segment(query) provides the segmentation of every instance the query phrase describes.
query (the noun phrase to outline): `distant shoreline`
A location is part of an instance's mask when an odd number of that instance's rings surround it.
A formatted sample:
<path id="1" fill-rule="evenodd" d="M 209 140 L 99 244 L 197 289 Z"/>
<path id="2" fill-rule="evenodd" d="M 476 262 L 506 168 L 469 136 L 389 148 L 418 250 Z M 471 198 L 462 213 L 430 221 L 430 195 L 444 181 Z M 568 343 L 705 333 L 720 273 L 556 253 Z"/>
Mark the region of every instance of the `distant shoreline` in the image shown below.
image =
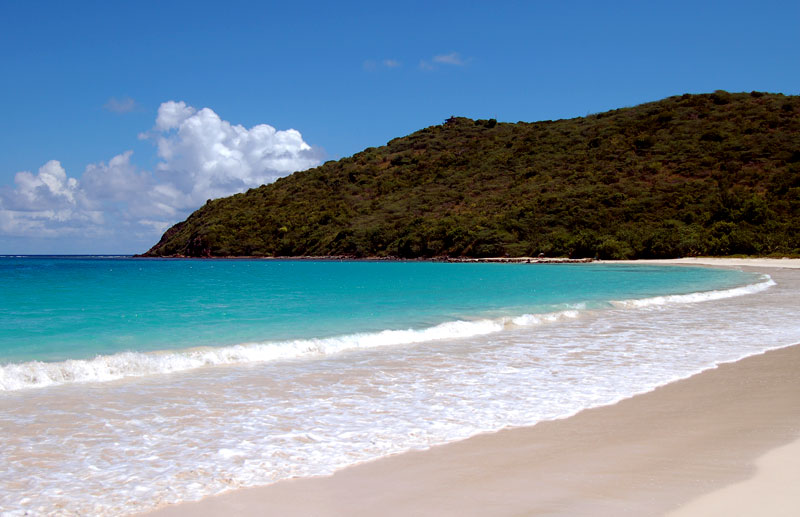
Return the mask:
<path id="1" fill-rule="evenodd" d="M 666 259 L 615 260 L 613 261 L 596 261 L 602 263 L 635 264 L 674 265 L 697 265 L 727 267 L 781 268 L 796 269 L 800 268 L 800 258 L 788 258 L 790 257 L 778 258 L 757 257 L 749 258 L 715 257 L 684 257 L 686 258 Z"/>
<path id="2" fill-rule="evenodd" d="M 419 258 L 379 257 L 331 256 L 298 256 L 276 257 L 254 256 L 226 256 L 204 257 L 176 256 L 156 257 L 133 254 L 132 258 L 154 259 L 226 260 L 305 261 L 352 261 L 375 262 L 419 262 L 450 263 L 502 263 L 525 264 L 570 264 L 581 263 L 626 264 L 695 265 L 722 266 L 742 266 L 780 268 L 800 268 L 800 258 L 788 257 L 777 258 L 767 257 L 688 257 L 660 259 L 601 260 L 590 258 L 575 259 L 563 257 L 447 257 Z"/>
<path id="3" fill-rule="evenodd" d="M 586 263 L 597 261 L 591 258 L 585 258 L 575 259 L 563 257 L 487 257 L 483 258 L 467 257 L 444 257 L 422 258 L 378 257 L 359 257 L 342 255 L 324 256 L 278 256 L 274 257 L 258 256 L 222 256 L 196 257 L 179 255 L 159 257 L 140 255 L 133 255 L 132 258 L 153 259 L 191 259 L 214 260 L 267 260 L 302 261 L 352 261 L 375 262 L 437 262 L 460 263 Z"/>
<path id="4" fill-rule="evenodd" d="M 181 260 L 217 260 L 304 261 L 403 262 L 462 263 L 556 264 L 576 264 L 583 263 L 649 265 L 699 265 L 723 267 L 739 267 L 800 268 L 800 257 L 687 257 L 663 259 L 602 260 L 590 258 L 575 259 L 563 257 L 443 257 L 421 258 L 379 257 L 359 257 L 343 255 L 319 256 L 229 256 L 195 257 L 181 255 L 157 257 L 140 254 L 129 255 L 121 254 L 68 255 L 4 254 L 0 258 L 49 258 L 98 259 L 115 258 L 124 259 Z"/>

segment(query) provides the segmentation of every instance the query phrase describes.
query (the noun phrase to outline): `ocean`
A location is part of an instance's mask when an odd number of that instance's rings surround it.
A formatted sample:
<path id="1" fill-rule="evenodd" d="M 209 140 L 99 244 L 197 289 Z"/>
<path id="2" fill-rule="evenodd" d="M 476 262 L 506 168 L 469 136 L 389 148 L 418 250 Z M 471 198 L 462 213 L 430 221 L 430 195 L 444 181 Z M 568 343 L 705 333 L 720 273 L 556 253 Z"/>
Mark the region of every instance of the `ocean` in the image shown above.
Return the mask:
<path id="1" fill-rule="evenodd" d="M 486 432 L 568 416 L 585 408 L 608 404 L 740 357 L 800 342 L 796 286 L 787 286 L 779 276 L 735 269 L 617 264 L 515 264 L 246 260 L 148 260 L 123 257 L 0 257 L 0 465 L 0 510 L 5 515 L 123 515 L 146 511 L 162 504 L 192 500 L 240 487 L 261 485 L 292 477 L 323 475 L 352 464 L 411 449 L 422 449 Z"/>

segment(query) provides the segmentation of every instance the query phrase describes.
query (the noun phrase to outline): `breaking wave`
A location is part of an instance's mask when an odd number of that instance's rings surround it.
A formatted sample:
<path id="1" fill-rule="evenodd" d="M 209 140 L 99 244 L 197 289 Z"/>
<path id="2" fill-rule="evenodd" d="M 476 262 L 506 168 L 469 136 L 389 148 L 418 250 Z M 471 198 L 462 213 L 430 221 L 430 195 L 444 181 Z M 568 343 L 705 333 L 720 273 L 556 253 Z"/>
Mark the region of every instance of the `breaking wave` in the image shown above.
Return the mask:
<path id="1" fill-rule="evenodd" d="M 621 308 L 636 308 L 649 307 L 680 303 L 695 303 L 715 300 L 758 293 L 776 285 L 769 275 L 762 275 L 762 282 L 729 289 L 697 292 L 685 294 L 667 295 L 641 299 L 635 299 L 616 301 L 611 302 L 613 306 Z"/>
<path id="2" fill-rule="evenodd" d="M 406 345 L 436 340 L 467 338 L 495 333 L 509 328 L 533 326 L 576 318 L 586 311 L 586 304 L 575 304 L 568 309 L 554 312 L 468 321 L 451 321 L 423 329 L 387 330 L 371 333 L 359 333 L 341 336 L 258 343 L 247 343 L 223 347 L 203 347 L 153 352 L 128 352 L 98 356 L 92 359 L 79 359 L 56 362 L 35 361 L 0 365 L 0 392 L 72 383 L 113 381 L 125 378 L 179 372 L 208 366 L 252 363 L 269 361 L 320 357 L 350 350 Z M 730 289 L 609 302 L 611 306 L 621 309 L 633 309 L 672 304 L 702 302 L 757 293 L 777 284 L 766 274 L 762 282 Z"/>

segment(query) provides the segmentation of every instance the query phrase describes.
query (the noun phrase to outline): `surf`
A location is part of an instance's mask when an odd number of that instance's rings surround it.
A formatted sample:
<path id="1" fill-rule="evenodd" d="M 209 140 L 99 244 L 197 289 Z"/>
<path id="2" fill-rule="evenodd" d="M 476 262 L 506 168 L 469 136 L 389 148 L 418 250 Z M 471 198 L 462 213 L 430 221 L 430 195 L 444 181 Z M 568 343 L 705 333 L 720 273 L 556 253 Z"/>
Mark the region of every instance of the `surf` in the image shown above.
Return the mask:
<path id="1" fill-rule="evenodd" d="M 311 360 L 349 351 L 412 345 L 430 341 L 462 339 L 498 333 L 519 327 L 528 327 L 579 318 L 584 313 L 612 308 L 632 310 L 671 304 L 698 303 L 757 293 L 776 285 L 769 275 L 763 275 L 760 282 L 728 289 L 704 291 L 675 295 L 658 296 L 638 299 L 611 300 L 607 303 L 578 303 L 561 310 L 484 319 L 449 321 L 421 329 L 387 329 L 376 332 L 357 333 L 317 338 L 242 343 L 231 346 L 202 347 L 146 352 L 129 351 L 86 359 L 49 362 L 35 361 L 0 365 L 0 392 L 75 383 L 108 382 L 127 378 L 169 374 L 209 367 L 291 360 Z"/>

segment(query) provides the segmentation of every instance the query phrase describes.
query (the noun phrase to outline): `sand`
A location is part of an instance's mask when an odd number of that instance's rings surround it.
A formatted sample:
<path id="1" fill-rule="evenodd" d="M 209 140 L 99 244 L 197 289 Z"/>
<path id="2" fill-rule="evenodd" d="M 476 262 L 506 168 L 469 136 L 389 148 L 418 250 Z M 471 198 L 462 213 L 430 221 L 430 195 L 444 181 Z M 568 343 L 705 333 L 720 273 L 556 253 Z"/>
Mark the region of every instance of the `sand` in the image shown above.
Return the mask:
<path id="1" fill-rule="evenodd" d="M 677 510 L 669 513 L 669 517 L 757 515 L 796 517 L 800 509 L 800 440 L 796 440 L 788 445 L 777 448 L 759 458 L 756 463 L 757 469 L 756 474 L 748 480 L 728 486 L 695 499 Z"/>
<path id="2" fill-rule="evenodd" d="M 670 259 L 625 260 L 615 261 L 594 261 L 601 263 L 620 263 L 643 264 L 686 265 L 704 265 L 722 267 L 742 267 L 757 268 L 761 269 L 766 268 L 775 268 L 800 269 L 800 259 L 796 258 L 727 258 L 705 257 L 686 257 L 688 258 Z"/>
<path id="3" fill-rule="evenodd" d="M 800 515 L 800 499 L 792 489 L 800 480 L 800 344 L 730 363 L 609 406 L 586 410 L 566 419 L 476 436 L 463 441 L 393 456 L 343 469 L 332 476 L 289 480 L 263 487 L 235 491 L 195 502 L 166 507 L 153 513 L 160 516 L 254 515 L 578 515 L 677 515 Z M 738 263 L 739 259 L 680 259 L 679 263 L 771 267 L 772 260 Z M 800 268 L 800 259 L 779 260 L 781 267 Z"/>

